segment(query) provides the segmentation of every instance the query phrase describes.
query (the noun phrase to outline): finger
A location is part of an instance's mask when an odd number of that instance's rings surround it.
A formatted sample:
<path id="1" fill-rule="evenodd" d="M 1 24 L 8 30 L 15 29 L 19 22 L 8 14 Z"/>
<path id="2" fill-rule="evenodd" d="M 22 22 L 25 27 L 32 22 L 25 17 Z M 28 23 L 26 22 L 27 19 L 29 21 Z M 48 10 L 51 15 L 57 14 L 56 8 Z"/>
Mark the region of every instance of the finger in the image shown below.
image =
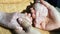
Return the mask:
<path id="1" fill-rule="evenodd" d="M 32 23 L 32 17 L 30 17 L 31 21 L 31 25 Z"/>
<path id="2" fill-rule="evenodd" d="M 31 14 L 29 13 L 25 13 L 26 16 L 31 17 Z"/>
<path id="3" fill-rule="evenodd" d="M 19 30 L 19 32 L 23 31 L 23 29 L 20 25 L 20 27 L 18 27 L 14 30 L 16 31 Z"/>
<path id="4" fill-rule="evenodd" d="M 23 27 L 20 27 L 14 30 L 16 33 L 17 34 L 22 34 L 26 32 L 21 28 Z"/>
<path id="5" fill-rule="evenodd" d="M 40 29 L 44 29 L 42 27 L 42 23 L 38 24 L 35 23 L 35 27 Z"/>
<path id="6" fill-rule="evenodd" d="M 48 23 L 46 26 L 45 30 L 51 31 L 49 30 L 52 30 L 60 28 L 56 25 L 54 24 L 56 23 Z"/>
<path id="7" fill-rule="evenodd" d="M 32 18 L 30 13 L 29 12 L 28 16 L 31 20 L 32 22 Z"/>
<path id="8" fill-rule="evenodd" d="M 31 17 L 31 14 L 29 12 L 28 16 Z"/>
<path id="9" fill-rule="evenodd" d="M 32 17 L 30 17 L 31 19 L 32 22 Z"/>
<path id="10" fill-rule="evenodd" d="M 35 10 L 32 8 L 30 8 L 32 14 L 35 14 Z"/>
<path id="11" fill-rule="evenodd" d="M 49 23 L 46 23 L 45 28 L 45 30 L 51 31 L 50 30 L 58 29 L 60 27 L 59 24 L 54 22 L 50 19 L 49 18 Z"/>
<path id="12" fill-rule="evenodd" d="M 29 19 L 31 15 L 27 13 L 25 13 L 26 17 L 29 17 Z"/>
<path id="13" fill-rule="evenodd" d="M 22 18 L 18 18 L 19 25 L 20 24 L 21 24 L 23 20 Z"/>
<path id="14" fill-rule="evenodd" d="M 32 21 L 31 13 L 30 15 L 30 13 L 26 15 L 29 17 Z"/>
<path id="15" fill-rule="evenodd" d="M 32 25 L 32 18 L 30 13 L 29 12 L 28 16 L 31 22 Z"/>
<path id="16" fill-rule="evenodd" d="M 24 14 L 27 16 L 27 13 Z"/>
<path id="17" fill-rule="evenodd" d="M 32 18 L 35 19 L 36 17 L 36 15 L 34 14 L 32 14 Z"/>
<path id="18" fill-rule="evenodd" d="M 47 7 L 49 12 L 49 16 L 56 22 L 60 22 L 60 18 L 59 20 L 60 14 L 56 8 L 48 3 L 49 2 L 43 1 L 42 0 L 42 4 L 46 6 Z"/>
<path id="19" fill-rule="evenodd" d="M 36 15 L 35 16 L 35 11 L 32 7 L 31 9 L 32 17 L 33 18 L 35 19 Z"/>
<path id="20" fill-rule="evenodd" d="M 34 26 L 37 28 L 42 29 L 42 23 L 36 23 L 35 19 L 34 22 Z"/>
<path id="21" fill-rule="evenodd" d="M 45 29 L 45 24 L 46 26 L 45 22 L 42 22 L 41 25 L 42 29 Z"/>
<path id="22" fill-rule="evenodd" d="M 41 0 L 41 3 L 49 9 L 52 10 L 52 9 L 55 9 L 54 6 L 52 6 L 51 4 L 48 3 L 49 3 L 43 0 Z M 51 8 L 53 8 L 51 9 Z"/>

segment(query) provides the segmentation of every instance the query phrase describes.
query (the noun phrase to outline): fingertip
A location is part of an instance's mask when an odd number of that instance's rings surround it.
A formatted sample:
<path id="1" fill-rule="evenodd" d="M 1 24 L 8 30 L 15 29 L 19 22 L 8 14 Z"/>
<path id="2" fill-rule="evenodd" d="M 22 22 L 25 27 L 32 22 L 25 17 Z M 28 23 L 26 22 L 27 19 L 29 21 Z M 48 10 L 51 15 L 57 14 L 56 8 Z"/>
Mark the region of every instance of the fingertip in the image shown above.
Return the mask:
<path id="1" fill-rule="evenodd" d="M 31 9 L 30 7 L 31 13 L 35 13 L 35 11 L 32 7 Z"/>
<path id="2" fill-rule="evenodd" d="M 31 17 L 31 14 L 29 12 L 28 16 Z"/>
<path id="3" fill-rule="evenodd" d="M 32 18 L 34 18 L 35 20 L 36 16 L 35 14 L 34 14 L 32 14 Z"/>
<path id="4" fill-rule="evenodd" d="M 42 29 L 46 30 L 45 29 L 46 24 L 44 23 L 41 24 L 42 28 Z"/>
<path id="5" fill-rule="evenodd" d="M 27 16 L 27 13 L 24 14 Z"/>

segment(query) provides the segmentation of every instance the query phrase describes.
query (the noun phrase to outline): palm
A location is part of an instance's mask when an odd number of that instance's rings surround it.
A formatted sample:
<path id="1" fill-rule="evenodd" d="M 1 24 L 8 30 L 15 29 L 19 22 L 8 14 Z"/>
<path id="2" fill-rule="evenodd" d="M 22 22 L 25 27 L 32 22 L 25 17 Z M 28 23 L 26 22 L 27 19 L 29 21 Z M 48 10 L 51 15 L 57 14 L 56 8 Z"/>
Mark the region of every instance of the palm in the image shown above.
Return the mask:
<path id="1" fill-rule="evenodd" d="M 48 3 L 46 1 L 41 0 L 41 2 L 44 6 L 48 8 L 48 17 L 47 17 L 48 23 L 45 22 L 45 30 L 53 30 L 59 28 L 60 27 L 59 23 L 60 24 L 60 18 L 59 17 L 60 17 L 60 15 L 59 12 L 52 6 Z M 40 18 L 38 14 L 37 18 Z M 34 10 L 34 9 L 31 9 L 31 10 Z M 35 12 L 35 11 L 32 11 L 32 12 Z M 32 15 L 35 13 L 32 13 Z M 36 14 L 35 14 L 35 17 L 36 17 Z M 42 25 L 42 28 L 44 25 Z M 32 16 L 32 17 L 34 17 Z M 41 26 L 41 25 L 39 24 Z M 38 19 L 37 19 L 38 20 Z M 45 19 L 46 20 L 46 19 Z M 38 21 L 39 22 L 39 21 Z M 44 24 L 44 23 L 43 24 Z"/>

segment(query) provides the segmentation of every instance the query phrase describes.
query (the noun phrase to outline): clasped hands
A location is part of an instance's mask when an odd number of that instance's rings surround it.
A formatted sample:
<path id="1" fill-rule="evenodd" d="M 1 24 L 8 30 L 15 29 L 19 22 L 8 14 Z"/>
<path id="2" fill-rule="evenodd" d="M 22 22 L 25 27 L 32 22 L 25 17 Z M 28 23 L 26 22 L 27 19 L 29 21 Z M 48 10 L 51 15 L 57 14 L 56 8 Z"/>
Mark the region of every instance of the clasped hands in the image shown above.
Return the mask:
<path id="1" fill-rule="evenodd" d="M 36 25 L 36 13 L 35 10 L 33 9 L 33 7 L 31 8 L 31 12 L 32 14 L 28 14 L 29 13 L 22 14 L 18 12 L 17 13 L 11 13 L 9 14 L 9 13 L 1 13 L 1 15 L 0 16 L 2 16 L 2 18 L 0 19 L 0 24 L 5 27 L 11 28 L 10 29 L 14 29 L 15 31 L 18 32 L 18 33 L 23 34 L 23 33 L 20 32 L 25 32 L 23 31 L 23 27 L 28 28 L 28 27 L 32 26 L 32 20 L 35 26 Z M 47 30 L 50 31 L 51 30 L 57 29 L 60 28 L 60 13 L 55 8 L 54 6 L 51 5 L 49 3 L 43 0 L 40 0 L 42 5 L 43 4 L 48 9 L 48 15 L 47 18 L 44 20 L 47 21 L 48 23 L 44 23 L 44 22 L 39 23 L 40 24 L 39 27 L 36 28 L 39 28 L 40 27 L 40 29 Z M 23 23 L 22 26 L 21 23 Z M 33 21 L 33 19 L 35 20 Z M 26 22 L 26 23 L 23 22 Z M 33 15 L 31 16 L 31 15 Z M 26 24 L 26 23 L 28 23 Z M 44 25 L 44 24 L 46 24 Z M 23 25 L 24 25 L 24 26 Z M 23 26 L 23 27 L 22 27 Z M 36 26 L 35 27 L 36 27 Z"/>

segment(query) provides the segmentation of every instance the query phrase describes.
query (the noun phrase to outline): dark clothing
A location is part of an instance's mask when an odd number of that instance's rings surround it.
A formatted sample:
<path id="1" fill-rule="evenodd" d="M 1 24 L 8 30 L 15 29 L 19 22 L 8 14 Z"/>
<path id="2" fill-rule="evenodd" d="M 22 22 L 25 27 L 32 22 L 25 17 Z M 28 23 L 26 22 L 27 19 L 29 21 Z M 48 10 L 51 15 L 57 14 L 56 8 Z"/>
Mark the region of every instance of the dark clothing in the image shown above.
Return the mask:
<path id="1" fill-rule="evenodd" d="M 56 7 L 56 6 L 60 8 L 60 0 L 45 0 L 48 2 L 52 5 Z"/>

